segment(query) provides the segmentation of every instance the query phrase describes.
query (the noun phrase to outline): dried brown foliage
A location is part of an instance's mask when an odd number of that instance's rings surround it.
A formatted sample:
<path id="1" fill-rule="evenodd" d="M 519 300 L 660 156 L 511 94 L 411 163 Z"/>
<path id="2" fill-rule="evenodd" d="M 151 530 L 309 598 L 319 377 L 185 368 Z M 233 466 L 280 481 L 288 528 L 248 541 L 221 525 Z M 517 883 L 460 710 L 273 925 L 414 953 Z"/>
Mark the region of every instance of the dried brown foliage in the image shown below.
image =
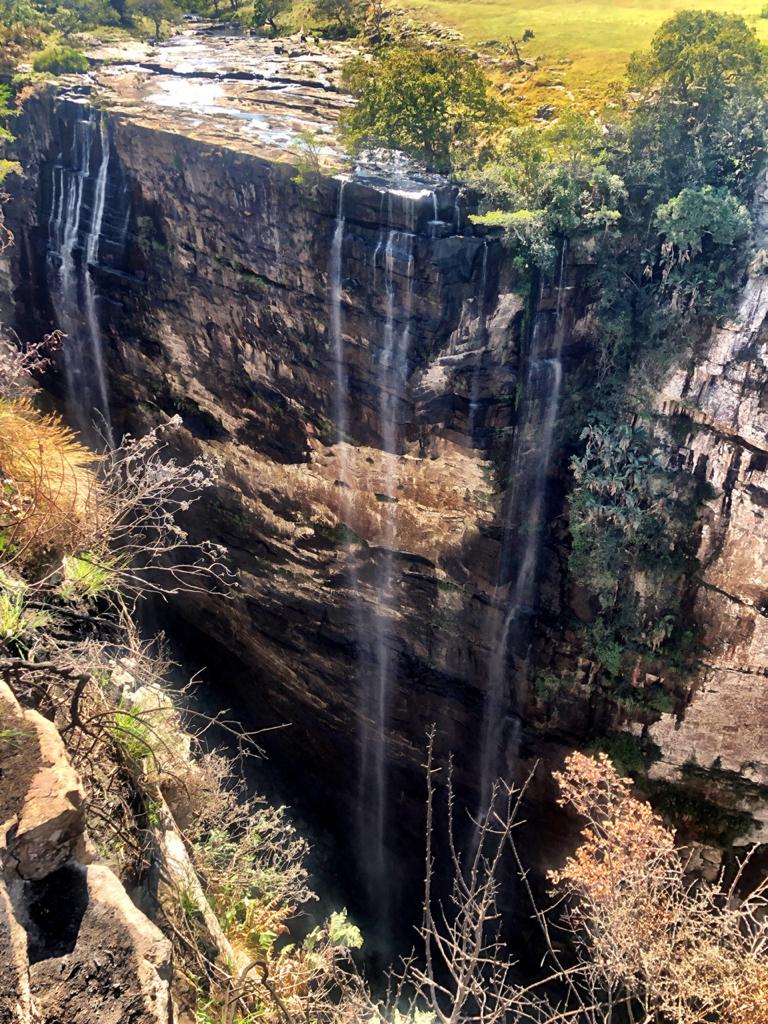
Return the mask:
<path id="1" fill-rule="evenodd" d="M 611 1020 L 610 1008 L 621 1003 L 635 1012 L 635 1020 L 668 1024 L 766 1024 L 768 1020 L 768 972 L 765 882 L 747 896 L 737 895 L 739 876 L 728 886 L 688 878 L 684 859 L 675 848 L 673 833 L 656 818 L 648 805 L 632 796 L 630 780 L 620 778 L 606 755 L 590 757 L 575 752 L 567 759 L 564 771 L 557 774 L 562 800 L 586 819 L 579 848 L 551 878 L 569 905 L 566 918 L 579 952 L 579 982 L 592 997 L 602 995 L 603 1016 L 596 1019 Z"/>
<path id="2" fill-rule="evenodd" d="M 23 346 L 13 332 L 7 329 L 5 339 L 0 332 L 0 398 L 13 399 L 32 396 L 37 389 L 35 375 L 45 372 L 51 366 L 55 353 L 59 350 L 64 336 L 59 330 L 47 335 L 40 341 Z"/>
<path id="3" fill-rule="evenodd" d="M 0 400 L 0 536 L 2 540 L 4 561 L 28 562 L 52 554 L 76 551 L 90 531 L 100 503 L 100 490 L 94 470 L 95 455 L 78 442 L 76 435 L 57 417 L 41 415 L 26 397 Z"/>

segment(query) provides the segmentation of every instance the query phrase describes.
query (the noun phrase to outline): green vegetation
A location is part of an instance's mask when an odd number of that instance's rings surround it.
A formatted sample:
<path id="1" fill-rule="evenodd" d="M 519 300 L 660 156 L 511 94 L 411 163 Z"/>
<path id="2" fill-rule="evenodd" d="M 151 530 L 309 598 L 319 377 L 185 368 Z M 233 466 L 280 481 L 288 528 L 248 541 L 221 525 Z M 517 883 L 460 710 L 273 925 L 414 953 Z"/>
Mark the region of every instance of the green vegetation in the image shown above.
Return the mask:
<path id="1" fill-rule="evenodd" d="M 516 125 L 503 132 L 492 156 L 469 177 L 482 191 L 487 212 L 475 218 L 478 223 L 503 228 L 519 271 L 534 267 L 544 270 L 552 269 L 560 240 L 579 231 L 590 233 L 599 232 L 605 245 L 609 232 L 614 235 L 621 216 L 619 207 L 627 197 L 623 179 L 610 166 L 611 157 L 604 134 L 599 124 L 590 117 L 572 111 L 564 115 L 554 124 L 542 130 L 530 124 Z"/>
<path id="2" fill-rule="evenodd" d="M 32 732 L 26 728 L 18 726 L 0 726 L 0 752 L 4 750 L 9 750 L 18 751 L 23 747 L 26 741 L 32 737 Z"/>
<path id="3" fill-rule="evenodd" d="M 126 11 L 133 20 L 144 18 L 148 19 L 153 25 L 155 39 L 160 39 L 163 22 L 177 22 L 182 15 L 182 8 L 172 0 L 126 0 Z"/>
<path id="4" fill-rule="evenodd" d="M 728 810 L 693 792 L 690 788 L 663 781 L 648 781 L 643 784 L 643 790 L 647 792 L 656 810 L 676 826 L 682 835 L 692 834 L 727 848 L 736 838 L 748 836 L 755 826 L 755 820 L 748 811 Z"/>
<path id="5" fill-rule="evenodd" d="M 617 772 L 623 776 L 632 776 L 645 775 L 652 764 L 659 759 L 661 752 L 659 747 L 648 738 L 625 732 L 611 732 L 592 743 L 590 752 L 605 752 L 611 760 Z"/>
<path id="6" fill-rule="evenodd" d="M 681 595 L 679 579 L 690 557 L 689 524 L 684 512 L 692 489 L 689 477 L 671 472 L 645 430 L 624 424 L 612 426 L 587 426 L 581 433 L 585 453 L 572 459 L 573 487 L 568 498 L 572 546 L 570 568 L 573 578 L 589 591 L 597 602 L 597 616 L 588 633 L 594 654 L 613 677 L 622 673 L 625 650 L 644 650 L 655 657 L 676 630 Z M 634 581 L 639 574 L 652 582 L 651 595 L 641 604 L 635 596 Z"/>
<path id="7" fill-rule="evenodd" d="M 272 35 L 276 35 L 278 31 L 278 19 L 292 8 L 292 0 L 253 0 L 252 4 L 246 9 L 245 19 L 251 28 L 261 28 L 268 27 Z"/>
<path id="8" fill-rule="evenodd" d="M 64 557 L 62 564 L 63 581 L 60 588 L 63 597 L 70 600 L 80 598 L 93 600 L 105 595 L 114 589 L 116 580 L 116 571 L 119 567 L 118 562 L 112 557 L 94 552 L 85 552 L 79 555 Z"/>
<path id="9" fill-rule="evenodd" d="M 33 58 L 33 70 L 42 73 L 62 74 L 82 72 L 88 69 L 88 61 L 82 52 L 70 46 L 64 45 L 52 45 L 44 49 Z"/>
<path id="10" fill-rule="evenodd" d="M 35 631 L 43 627 L 49 619 L 46 613 L 38 609 L 30 609 L 27 604 L 26 587 L 21 581 L 13 580 L 4 573 L 0 573 L 0 649 L 13 654 L 22 654 L 27 650 L 30 639 Z"/>
<path id="11" fill-rule="evenodd" d="M 344 76 L 345 85 L 358 97 L 358 103 L 343 117 L 342 128 L 345 139 L 353 153 L 374 145 L 401 150 L 422 162 L 431 171 L 449 171 L 457 149 L 463 154 L 495 124 L 500 111 L 489 95 L 489 82 L 478 67 L 453 51 L 415 47 L 394 47 L 381 51 L 371 62 L 362 58 L 348 62 Z"/>

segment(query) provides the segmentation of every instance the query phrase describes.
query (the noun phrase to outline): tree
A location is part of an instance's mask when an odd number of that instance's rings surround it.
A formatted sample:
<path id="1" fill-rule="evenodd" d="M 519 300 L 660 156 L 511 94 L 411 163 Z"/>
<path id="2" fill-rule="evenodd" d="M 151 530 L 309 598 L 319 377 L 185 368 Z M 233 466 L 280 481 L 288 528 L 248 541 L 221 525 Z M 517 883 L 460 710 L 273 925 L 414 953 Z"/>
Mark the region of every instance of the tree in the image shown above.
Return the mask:
<path id="1" fill-rule="evenodd" d="M 278 28 L 276 19 L 282 14 L 291 8 L 291 0 L 253 0 L 250 10 L 246 14 L 247 23 L 252 27 L 259 28 L 268 25 L 272 34 L 277 35 Z"/>
<path id="2" fill-rule="evenodd" d="M 388 49 L 370 61 L 360 58 L 350 61 L 344 68 L 344 82 L 358 98 L 358 102 L 343 119 L 342 129 L 349 147 L 356 152 L 370 146 L 380 146 L 401 151 L 419 160 L 430 170 L 444 172 L 450 171 L 454 151 L 479 139 L 485 128 L 498 121 L 500 110 L 489 96 L 489 81 L 478 66 L 451 50 L 399 46 Z"/>
<path id="3" fill-rule="evenodd" d="M 68 2 L 57 4 L 52 17 L 52 24 L 66 37 L 75 32 L 88 31 L 98 26 L 105 25 L 116 25 L 119 19 L 118 13 L 112 5 L 104 0 L 68 0 Z"/>
<path id="4" fill-rule="evenodd" d="M 127 9 L 133 18 L 140 17 L 146 17 L 152 21 L 155 31 L 155 39 L 159 40 L 163 21 L 175 21 L 179 17 L 181 12 L 174 0 L 127 0 Z"/>
<path id="5" fill-rule="evenodd" d="M 743 196 L 749 196 L 761 163 L 765 144 L 766 53 L 752 30 L 741 17 L 713 12 L 684 11 L 662 24 L 646 54 L 633 57 L 629 67 L 630 86 L 643 94 L 630 125 L 630 143 L 637 171 L 637 182 L 659 201 L 667 199 L 685 187 L 724 186 Z"/>
<path id="6" fill-rule="evenodd" d="M 557 241 L 579 231 L 605 234 L 619 222 L 625 191 L 623 179 L 612 170 L 606 137 L 598 123 L 588 116 L 568 111 L 542 131 L 528 124 L 508 129 L 495 154 L 473 178 L 484 195 L 482 206 L 485 213 L 476 220 L 488 225 L 504 227 L 508 244 L 518 252 L 521 263 L 547 269 L 552 266 L 558 248 Z"/>
<path id="7" fill-rule="evenodd" d="M 520 47 L 524 45 L 535 38 L 535 33 L 530 29 L 526 29 L 521 37 L 517 39 L 510 37 L 507 44 L 513 55 L 517 65 L 520 69 L 524 65 L 525 61 L 521 53 Z"/>
<path id="8" fill-rule="evenodd" d="M 744 894 L 738 891 L 744 864 L 730 885 L 700 881 L 696 885 L 686 875 L 686 860 L 676 848 L 674 834 L 654 815 L 650 806 L 632 795 L 630 780 L 620 778 L 605 753 L 592 758 L 575 752 L 566 761 L 564 772 L 554 774 L 561 790 L 561 802 L 585 819 L 580 845 L 561 870 L 549 875 L 567 904 L 566 924 L 576 943 L 578 967 L 569 974 L 589 997 L 596 993 L 603 1011 L 585 1019 L 604 1021 L 632 1020 L 660 1024 L 702 1024 L 705 1020 L 733 1024 L 766 1024 L 768 1020 L 768 925 L 763 912 L 767 882 Z"/>
<path id="9" fill-rule="evenodd" d="M 705 186 L 701 189 L 685 189 L 672 199 L 656 208 L 655 226 L 664 239 L 664 248 L 677 250 L 679 259 L 687 260 L 701 253 L 708 242 L 717 245 L 730 246 L 748 236 L 753 225 L 748 209 L 728 190 Z"/>
<path id="10" fill-rule="evenodd" d="M 358 24 L 364 12 L 364 0 L 310 0 L 309 9 L 309 17 L 320 19 L 326 23 L 335 23 L 336 33 L 349 36 Z"/>

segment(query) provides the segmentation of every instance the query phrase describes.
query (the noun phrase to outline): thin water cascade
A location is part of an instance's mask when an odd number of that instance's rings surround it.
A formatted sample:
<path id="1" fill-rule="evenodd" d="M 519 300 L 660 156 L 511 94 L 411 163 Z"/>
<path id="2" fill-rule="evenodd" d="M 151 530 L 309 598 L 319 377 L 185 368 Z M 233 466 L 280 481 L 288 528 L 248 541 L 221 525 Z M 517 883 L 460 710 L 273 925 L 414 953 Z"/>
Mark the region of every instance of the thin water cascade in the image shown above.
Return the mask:
<path id="1" fill-rule="evenodd" d="M 480 295 L 478 305 L 478 321 L 476 342 L 480 349 L 486 342 L 488 333 L 487 322 L 488 259 L 489 253 L 488 238 L 484 238 L 481 271 Z M 482 368 L 482 354 L 477 360 L 473 368 L 470 394 L 468 435 L 471 441 L 474 441 L 475 426 L 479 403 L 480 376 Z"/>
<path id="2" fill-rule="evenodd" d="M 398 453 L 402 437 L 398 417 L 407 382 L 409 350 L 411 346 L 415 235 L 413 218 L 406 231 L 389 228 L 382 250 L 384 267 L 385 313 L 383 343 L 377 369 L 383 498 L 381 505 L 382 523 L 374 580 L 376 603 L 371 609 L 365 640 L 370 650 L 370 665 L 361 666 L 360 682 L 361 692 L 360 704 L 362 732 L 360 786 L 361 807 L 367 808 L 363 848 L 366 860 L 365 868 L 370 891 L 382 921 L 386 921 L 388 912 L 387 898 L 388 870 L 385 839 L 388 828 L 387 738 L 393 681 L 396 671 L 396 637 L 392 627 L 396 619 L 395 559 L 398 525 Z M 415 218 L 415 211 L 409 208 L 410 217 Z M 392 223 L 391 207 L 387 220 Z"/>
<path id="3" fill-rule="evenodd" d="M 335 230 L 332 241 L 328 272 L 330 299 L 330 332 L 333 349 L 335 376 L 334 413 L 338 451 L 338 478 L 345 487 L 349 487 L 348 474 L 347 442 L 348 424 L 348 383 L 342 333 L 342 261 L 345 226 L 344 197 L 347 181 L 343 178 L 340 182 Z"/>
<path id="4" fill-rule="evenodd" d="M 100 433 L 109 444 L 113 443 L 102 341 L 96 299 L 96 287 L 90 270 L 97 263 L 105 208 L 110 155 L 110 143 L 107 122 L 95 110 L 88 117 L 74 122 L 70 165 L 58 164 L 52 167 L 52 193 L 49 223 L 49 262 L 52 268 L 51 290 L 57 325 L 67 336 L 62 351 L 68 402 L 73 419 L 82 433 L 92 441 L 98 442 Z M 95 178 L 91 175 L 92 154 L 97 131 L 100 145 L 99 167 Z M 90 208 L 86 199 L 90 194 Z"/>
<path id="5" fill-rule="evenodd" d="M 532 337 L 524 394 L 524 405 L 513 448 L 509 477 L 514 487 L 506 519 L 494 601 L 495 606 L 506 585 L 505 578 L 513 544 L 522 555 L 517 562 L 500 628 L 493 639 L 488 669 L 488 683 L 482 724 L 480 770 L 480 814 L 488 809 L 494 782 L 500 771 L 499 755 L 506 728 L 510 728 L 509 747 L 515 749 L 519 742 L 519 726 L 509 706 L 508 654 L 522 638 L 521 631 L 534 606 L 549 473 L 562 390 L 563 299 L 565 291 L 566 248 L 563 244 L 559 271 L 553 338 L 550 346 L 548 333 L 541 330 L 541 315 L 537 315 Z"/>

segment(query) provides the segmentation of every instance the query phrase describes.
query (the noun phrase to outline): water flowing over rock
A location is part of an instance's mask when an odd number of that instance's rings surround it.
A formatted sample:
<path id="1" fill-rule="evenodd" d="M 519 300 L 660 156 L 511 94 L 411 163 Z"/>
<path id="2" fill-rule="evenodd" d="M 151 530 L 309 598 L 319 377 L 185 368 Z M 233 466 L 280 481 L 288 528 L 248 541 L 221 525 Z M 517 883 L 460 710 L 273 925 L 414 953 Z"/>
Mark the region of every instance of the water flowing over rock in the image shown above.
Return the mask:
<path id="1" fill-rule="evenodd" d="M 51 165 L 51 202 L 48 226 L 51 291 L 58 327 L 68 336 L 62 350 L 67 384 L 67 399 L 75 424 L 88 437 L 94 437 L 103 429 L 107 443 L 113 443 L 110 419 L 108 392 L 97 306 L 96 288 L 91 271 L 98 263 L 110 157 L 110 144 L 107 119 L 91 108 L 86 115 L 74 121 L 70 152 L 61 152 L 59 161 Z"/>
<path id="2" fill-rule="evenodd" d="M 222 460 L 223 479 L 190 529 L 226 544 L 242 586 L 224 611 L 216 597 L 190 594 L 173 605 L 217 672 L 231 679 L 261 724 L 291 725 L 265 737 L 281 769 L 296 772 L 308 802 L 339 839 L 339 860 L 353 865 L 371 908 L 417 906 L 409 887 L 419 879 L 400 854 L 421 849 L 424 732 L 437 723 L 439 757 L 456 750 L 459 798 L 474 812 L 497 772 L 520 778 L 539 757 L 549 767 L 599 732 L 644 728 L 664 750 L 654 773 L 680 779 L 686 758 L 705 766 L 707 798 L 724 807 L 736 802 L 764 821 L 766 722 L 763 678 L 766 673 L 768 426 L 763 423 L 765 278 L 751 277 L 740 323 L 714 335 L 704 356 L 691 354 L 659 398 L 665 413 L 692 418 L 680 463 L 714 485 L 701 526 L 704 580 L 691 604 L 691 628 L 702 633 L 708 663 L 673 714 L 657 713 L 635 724 L 590 688 L 594 667 L 580 645 L 573 618 L 589 615 L 566 583 L 568 541 L 563 513 L 568 476 L 558 433 L 572 378 L 589 342 L 588 255 L 564 250 L 554 278 L 542 280 L 537 310 L 495 236 L 471 224 L 472 196 L 439 179 L 391 175 L 373 159 L 362 172 L 296 183 L 291 150 L 302 117 L 322 127 L 329 152 L 336 147 L 333 120 L 348 101 L 339 93 L 330 59 L 298 51 L 283 67 L 257 43 L 240 40 L 226 69 L 198 43 L 175 71 L 167 49 L 94 72 L 106 112 L 89 109 L 89 79 L 62 95 L 48 90 L 30 98 L 16 128 L 25 175 L 7 213 L 17 239 L 0 291 L 14 300 L 5 313 L 26 340 L 65 322 L 77 290 L 86 354 L 99 339 L 116 433 L 181 416 L 174 442 L 183 456 L 204 449 Z M 565 828 L 546 782 L 537 782 L 535 826 L 525 834 L 531 861 L 541 870 L 561 856 Z M 539 670 L 570 681 L 553 702 L 541 699 L 534 682 Z M 190 86 L 175 107 L 156 102 L 167 78 Z M 749 795 L 738 794 L 728 771 L 750 781 Z M 91 404 L 106 408 L 91 377 Z"/>
<path id="3" fill-rule="evenodd" d="M 508 594 L 505 602 L 500 602 L 501 626 L 492 640 L 480 751 L 480 813 L 484 814 L 489 806 L 494 780 L 507 775 L 518 756 L 520 725 L 517 715 L 518 697 L 515 691 L 514 670 L 509 669 L 508 656 L 512 648 L 527 664 L 528 652 L 519 648 L 526 642 L 526 629 L 535 613 L 536 581 L 542 535 L 545 524 L 545 503 L 560 403 L 563 374 L 562 358 L 567 246 L 562 244 L 554 313 L 542 314 L 536 309 L 521 408 L 509 469 L 510 495 L 504 525 L 495 598 Z M 507 747 L 504 759 L 500 757 L 502 746 Z"/>

